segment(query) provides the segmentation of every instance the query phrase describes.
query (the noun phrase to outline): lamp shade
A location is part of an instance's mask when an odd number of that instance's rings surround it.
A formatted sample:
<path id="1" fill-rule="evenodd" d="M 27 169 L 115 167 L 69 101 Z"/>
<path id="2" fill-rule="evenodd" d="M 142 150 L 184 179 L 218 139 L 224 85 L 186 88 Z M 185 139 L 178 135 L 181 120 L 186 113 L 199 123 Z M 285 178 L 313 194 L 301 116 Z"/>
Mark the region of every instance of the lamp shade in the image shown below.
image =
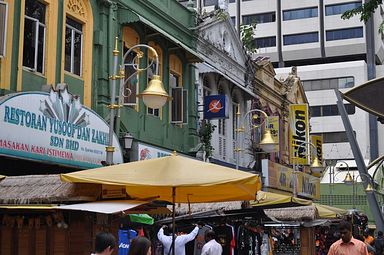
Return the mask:
<path id="1" fill-rule="evenodd" d="M 371 184 L 369 182 L 365 190 L 366 193 L 373 193 L 374 191 L 374 190 Z"/>
<path id="2" fill-rule="evenodd" d="M 130 133 L 126 133 L 123 137 L 124 143 L 124 148 L 127 149 L 131 149 L 132 147 L 133 140 L 134 138 Z"/>
<path id="3" fill-rule="evenodd" d="M 159 75 L 154 75 L 153 76 L 147 87 L 143 92 L 137 96 L 142 97 L 144 104 L 148 107 L 155 109 L 161 108 L 170 98 L 168 94 L 165 90 Z"/>
<path id="4" fill-rule="evenodd" d="M 262 139 L 260 143 L 260 148 L 261 146 L 262 150 L 268 153 L 273 152 L 275 152 L 276 148 L 276 145 L 279 145 L 273 139 L 270 129 L 266 129 L 263 135 Z"/>
<path id="5" fill-rule="evenodd" d="M 319 177 L 321 176 L 323 170 L 323 166 L 320 163 L 318 157 L 315 157 L 311 165 L 310 164 L 311 172 L 312 172 L 314 176 Z"/>
<path id="6" fill-rule="evenodd" d="M 349 172 L 346 174 L 346 176 L 343 182 L 346 184 L 353 184 L 354 182 L 354 180 Z"/>

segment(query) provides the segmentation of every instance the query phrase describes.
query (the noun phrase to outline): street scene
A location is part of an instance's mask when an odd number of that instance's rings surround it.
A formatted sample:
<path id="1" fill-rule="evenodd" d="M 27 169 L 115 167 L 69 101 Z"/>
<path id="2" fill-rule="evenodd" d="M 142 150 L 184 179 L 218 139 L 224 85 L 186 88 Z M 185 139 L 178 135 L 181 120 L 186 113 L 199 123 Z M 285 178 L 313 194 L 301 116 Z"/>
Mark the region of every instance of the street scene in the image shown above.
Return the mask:
<path id="1" fill-rule="evenodd" d="M 384 50 L 384 6 L 381 0 L 306 0 L 0 0 L 0 255 L 331 255 L 384 255 Z"/>

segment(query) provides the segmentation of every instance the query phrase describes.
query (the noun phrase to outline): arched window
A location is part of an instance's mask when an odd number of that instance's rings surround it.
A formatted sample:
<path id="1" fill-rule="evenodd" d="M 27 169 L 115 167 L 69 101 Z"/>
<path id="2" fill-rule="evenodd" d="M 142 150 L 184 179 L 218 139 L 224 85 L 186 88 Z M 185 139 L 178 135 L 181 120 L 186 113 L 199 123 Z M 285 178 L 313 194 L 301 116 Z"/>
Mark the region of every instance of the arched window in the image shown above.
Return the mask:
<path id="1" fill-rule="evenodd" d="M 186 124 L 187 122 L 188 111 L 187 90 L 183 88 L 183 84 L 182 83 L 183 79 L 182 64 L 181 60 L 175 55 L 170 55 L 169 64 L 170 73 L 169 74 L 169 81 L 170 95 L 172 96 L 172 100 L 170 103 L 170 115 L 171 123 L 178 124 Z"/>
<path id="2" fill-rule="evenodd" d="M 137 47 L 129 54 L 125 60 L 125 79 L 133 75 L 125 85 L 124 92 L 125 97 L 124 98 L 124 105 L 137 106 L 138 104 L 138 100 L 137 96 L 139 87 L 139 74 L 134 75 L 136 71 L 135 69 L 139 64 L 139 58 L 137 58 L 137 53 L 139 49 Z M 133 29 L 129 27 L 123 27 L 123 55 L 132 47 L 140 43 L 140 38 L 137 32 Z"/>
<path id="3" fill-rule="evenodd" d="M 93 45 L 93 16 L 91 7 L 89 1 L 79 0 L 65 0 L 65 14 L 63 18 L 63 21 L 65 25 L 64 30 L 63 57 L 64 55 L 64 70 L 80 79 L 84 80 L 84 104 L 90 106 L 91 102 L 91 97 L 92 63 L 92 49 L 91 45 Z M 64 72 L 61 79 L 64 80 Z M 87 44 L 87 48 L 83 46 Z"/>
<path id="4" fill-rule="evenodd" d="M 149 65 L 152 61 L 153 62 L 152 66 L 147 70 L 147 79 L 148 83 L 149 83 L 155 73 L 155 67 L 156 69 L 155 60 L 156 62 L 155 56 L 151 50 L 148 50 L 148 63 Z M 152 47 L 157 51 L 159 61 L 158 65 L 160 77 L 163 77 L 163 69 L 162 71 L 163 63 L 163 52 L 160 46 L 154 42 L 152 42 L 152 41 L 147 44 Z M 150 115 L 157 117 L 161 117 L 161 109 L 155 109 L 147 107 L 147 114 Z"/>

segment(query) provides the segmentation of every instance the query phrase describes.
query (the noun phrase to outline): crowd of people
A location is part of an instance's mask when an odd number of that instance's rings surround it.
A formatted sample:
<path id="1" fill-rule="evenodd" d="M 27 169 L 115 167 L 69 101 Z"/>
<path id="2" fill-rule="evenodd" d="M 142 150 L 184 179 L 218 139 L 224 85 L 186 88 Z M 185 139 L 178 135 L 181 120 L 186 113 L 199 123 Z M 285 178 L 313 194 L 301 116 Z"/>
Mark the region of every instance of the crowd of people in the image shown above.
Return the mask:
<path id="1" fill-rule="evenodd" d="M 384 255 L 384 235 L 382 231 L 377 231 L 377 237 L 375 238 L 367 232 L 362 236 L 353 236 L 353 231 L 352 224 L 348 221 L 341 221 L 338 226 L 339 239 L 334 242 L 326 253 L 321 252 L 317 252 L 317 255 Z M 168 229 L 168 235 L 163 232 L 168 227 L 164 226 L 157 232 L 157 237 L 164 247 L 164 255 L 169 255 L 173 254 L 172 247 L 175 249 L 174 254 L 181 255 L 186 255 L 185 245 L 189 242 L 195 239 L 202 227 L 197 225 L 189 234 L 179 234 L 173 233 Z M 116 247 L 116 238 L 110 233 L 103 232 L 96 235 L 95 242 L 95 252 L 91 255 L 111 255 Z M 217 237 L 215 231 L 211 229 L 204 230 L 205 243 L 201 248 L 201 255 L 223 255 L 223 250 L 222 245 L 216 241 Z M 130 244 L 128 255 L 151 255 L 152 251 L 151 247 L 152 245 L 150 240 L 142 236 L 138 236 L 133 238 Z M 174 246 L 171 245 L 174 240 Z"/>

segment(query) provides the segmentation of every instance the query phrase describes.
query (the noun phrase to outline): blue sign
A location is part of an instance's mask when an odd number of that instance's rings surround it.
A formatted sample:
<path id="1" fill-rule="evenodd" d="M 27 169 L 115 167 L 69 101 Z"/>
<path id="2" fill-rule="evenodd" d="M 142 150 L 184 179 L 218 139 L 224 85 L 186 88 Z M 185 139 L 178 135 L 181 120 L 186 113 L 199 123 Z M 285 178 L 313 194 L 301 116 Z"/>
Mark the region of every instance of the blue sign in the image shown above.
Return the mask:
<path id="1" fill-rule="evenodd" d="M 128 255 L 130 244 L 132 239 L 136 237 L 137 235 L 136 231 L 130 229 L 128 230 L 121 230 L 121 228 L 118 232 L 119 241 L 117 242 L 119 243 L 118 250 L 118 255 Z"/>
<path id="2" fill-rule="evenodd" d="M 204 119 L 217 119 L 228 118 L 228 101 L 226 96 L 224 95 L 212 95 L 210 96 L 205 96 L 204 99 Z"/>

